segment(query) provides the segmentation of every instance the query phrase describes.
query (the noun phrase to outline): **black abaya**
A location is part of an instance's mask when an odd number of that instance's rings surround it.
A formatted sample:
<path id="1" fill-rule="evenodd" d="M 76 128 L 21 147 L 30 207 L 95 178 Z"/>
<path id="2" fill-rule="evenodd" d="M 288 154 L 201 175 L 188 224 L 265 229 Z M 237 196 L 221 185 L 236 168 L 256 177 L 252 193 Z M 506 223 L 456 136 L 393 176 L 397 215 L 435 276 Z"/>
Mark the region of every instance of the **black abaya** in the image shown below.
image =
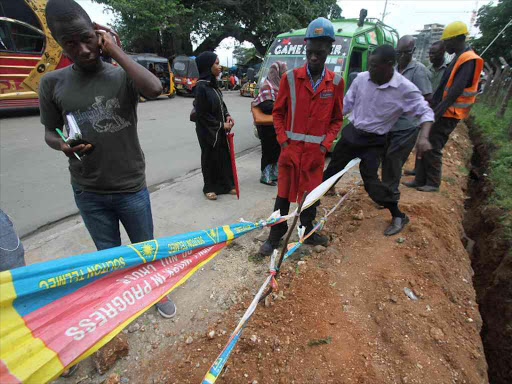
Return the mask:
<path id="1" fill-rule="evenodd" d="M 195 87 L 196 132 L 201 149 L 201 165 L 204 182 L 203 193 L 208 193 L 213 192 L 217 194 L 228 194 L 234 187 L 233 175 L 229 150 L 224 124 L 228 115 L 227 108 L 223 101 L 221 92 L 217 89 L 211 86 L 210 82 L 200 80 Z"/>

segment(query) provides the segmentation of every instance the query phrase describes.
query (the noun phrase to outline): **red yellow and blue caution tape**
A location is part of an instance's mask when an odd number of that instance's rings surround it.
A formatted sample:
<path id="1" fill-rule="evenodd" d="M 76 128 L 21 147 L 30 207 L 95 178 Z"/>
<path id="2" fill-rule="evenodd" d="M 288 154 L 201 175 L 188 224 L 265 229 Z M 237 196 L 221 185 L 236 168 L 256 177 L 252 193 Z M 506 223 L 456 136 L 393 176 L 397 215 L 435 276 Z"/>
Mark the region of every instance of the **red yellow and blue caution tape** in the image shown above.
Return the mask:
<path id="1" fill-rule="evenodd" d="M 249 232 L 287 220 L 298 213 L 282 217 L 276 212 L 268 219 L 257 223 L 247 222 L 177 235 L 31 265 L 0 273 L 0 383 L 45 383 L 57 377 L 67 368 L 87 357 L 109 341 L 132 321 L 174 289 L 183 283 L 203 265 L 215 257 L 229 242 Z M 275 285 L 275 270 L 272 263 L 271 272 L 231 338 L 230 342 L 210 371 L 214 382 L 247 322 L 255 309 L 264 289 L 270 284 Z M 305 201 L 311 205 L 325 193 L 326 183 L 334 184 L 333 177 L 314 190 Z M 353 161 L 342 173 L 357 163 Z"/>
<path id="2" fill-rule="evenodd" d="M 201 384 L 214 384 L 220 375 L 228 359 L 231 352 L 236 345 L 244 329 L 253 313 L 254 313 L 259 302 L 268 285 L 271 284 L 273 289 L 278 286 L 274 277 L 276 273 L 275 262 L 278 252 L 276 249 L 271 257 L 269 274 L 232 334 L 227 344 L 208 371 Z M 298 227 L 299 241 L 288 245 L 287 251 L 283 257 L 283 262 L 292 254 L 301 247 L 305 240 L 318 230 L 322 229 L 329 216 L 338 209 L 343 202 L 356 188 L 352 188 L 339 200 L 337 204 L 320 219 L 309 233 L 305 235 L 305 227 Z M 356 158 L 349 163 L 344 169 L 321 184 L 310 193 L 307 196 L 302 206 L 302 211 L 313 205 L 317 201 L 332 187 L 333 187 L 340 178 L 354 166 L 360 162 L 360 159 Z M 296 210 L 291 216 L 298 214 Z"/>
<path id="3" fill-rule="evenodd" d="M 45 383 L 56 377 L 66 368 L 85 358 L 109 341 L 128 324 L 175 288 L 187 280 L 196 270 L 209 261 L 229 242 L 253 230 L 287 219 L 274 216 L 268 220 L 257 223 L 247 222 L 198 231 L 36 264 L 0 273 L 0 383 Z"/>

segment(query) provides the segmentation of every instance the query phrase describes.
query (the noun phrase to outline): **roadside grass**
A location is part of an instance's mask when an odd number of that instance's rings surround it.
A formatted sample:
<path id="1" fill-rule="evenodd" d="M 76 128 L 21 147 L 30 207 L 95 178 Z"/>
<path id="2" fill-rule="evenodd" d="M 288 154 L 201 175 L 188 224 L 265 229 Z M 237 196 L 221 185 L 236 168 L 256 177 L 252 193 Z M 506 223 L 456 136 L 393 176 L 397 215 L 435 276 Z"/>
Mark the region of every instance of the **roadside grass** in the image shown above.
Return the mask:
<path id="1" fill-rule="evenodd" d="M 512 119 L 512 101 L 511 101 L 502 119 L 496 117 L 496 108 L 492 108 L 484 104 L 480 103 L 474 105 L 471 112 L 475 123 L 475 127 L 489 146 L 490 156 L 488 175 L 493 191 L 488 200 L 489 203 L 497 206 L 507 212 L 500 220 L 505 229 L 505 235 L 508 239 L 512 239 L 512 219 L 510 212 L 512 209 L 512 142 L 508 137 L 508 127 Z"/>
<path id="2" fill-rule="evenodd" d="M 464 175 L 468 175 L 469 173 L 468 169 L 465 167 L 460 165 L 458 166 L 457 167 L 458 172 Z"/>
<path id="3" fill-rule="evenodd" d="M 512 118 L 512 101 L 508 106 L 504 118 L 499 120 L 496 116 L 496 108 L 492 108 L 481 103 L 474 105 L 471 113 L 476 124 L 476 127 L 488 143 L 491 150 L 490 157 L 489 172 L 489 179 L 493 188 L 493 192 L 488 201 L 507 211 L 512 210 L 512 142 L 508 138 L 508 126 Z"/>

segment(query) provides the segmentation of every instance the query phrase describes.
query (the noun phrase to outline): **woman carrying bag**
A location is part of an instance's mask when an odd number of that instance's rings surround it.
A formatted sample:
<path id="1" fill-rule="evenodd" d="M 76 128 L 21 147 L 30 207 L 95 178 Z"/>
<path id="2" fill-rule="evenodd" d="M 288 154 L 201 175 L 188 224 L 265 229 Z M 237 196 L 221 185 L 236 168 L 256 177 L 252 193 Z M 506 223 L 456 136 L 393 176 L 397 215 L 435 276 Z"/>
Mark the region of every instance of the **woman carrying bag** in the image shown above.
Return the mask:
<path id="1" fill-rule="evenodd" d="M 201 166 L 204 182 L 203 192 L 208 200 L 216 200 L 219 194 L 230 194 L 235 195 L 234 183 L 229 150 L 226 134 L 232 129 L 234 122 L 228 112 L 217 83 L 217 77 L 222 72 L 222 68 L 219 64 L 218 56 L 212 52 L 202 52 L 195 60 L 201 77 L 194 88 L 195 98 L 194 104 L 195 110 L 196 131 L 201 151 Z"/>
<path id="2" fill-rule="evenodd" d="M 270 123 L 267 125 L 258 124 L 258 122 L 255 118 L 255 123 L 259 137 L 261 141 L 262 152 L 261 165 L 261 173 L 260 182 L 267 185 L 275 186 L 277 181 L 278 171 L 277 161 L 278 161 L 281 147 L 277 141 L 274 126 Z M 257 107 L 264 115 L 272 115 L 273 106 L 278 94 L 281 77 L 287 71 L 287 67 L 286 63 L 277 61 L 270 66 L 268 74 L 257 96 L 252 103 L 253 115 Z"/>

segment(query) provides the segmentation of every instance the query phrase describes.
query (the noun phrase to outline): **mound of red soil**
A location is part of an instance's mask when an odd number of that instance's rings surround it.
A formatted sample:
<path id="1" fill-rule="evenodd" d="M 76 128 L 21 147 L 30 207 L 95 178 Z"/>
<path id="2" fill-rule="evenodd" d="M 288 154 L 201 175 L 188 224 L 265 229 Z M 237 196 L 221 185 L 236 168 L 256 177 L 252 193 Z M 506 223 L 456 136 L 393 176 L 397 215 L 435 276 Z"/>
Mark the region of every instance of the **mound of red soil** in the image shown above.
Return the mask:
<path id="1" fill-rule="evenodd" d="M 411 219 L 410 225 L 398 236 L 387 238 L 382 234 L 391 219 L 387 210 L 379 210 L 360 186 L 329 220 L 324 230 L 331 238 L 331 243 L 325 251 L 305 257 L 304 262 L 288 261 L 284 264 L 278 291 L 268 305 L 258 307 L 230 358 L 218 383 L 346 383 L 407 383 L 436 384 L 460 383 L 477 384 L 487 383 L 487 367 L 479 334 L 482 324 L 472 284 L 472 272 L 470 259 L 461 241 L 464 192 L 466 177 L 464 168 L 465 156 L 471 147 L 463 126 L 459 126 L 445 150 L 444 180 L 441 193 L 423 193 L 403 187 L 401 208 Z M 178 383 L 200 383 L 211 364 L 216 358 L 252 297 L 248 296 L 244 302 L 234 306 L 210 330 L 215 330 L 215 336 L 198 335 L 171 350 L 154 355 L 137 368 L 140 377 L 153 378 L 153 382 Z M 337 197 L 323 199 L 323 205 L 329 207 L 335 204 Z M 403 291 L 409 288 L 418 299 L 413 300 Z"/>

